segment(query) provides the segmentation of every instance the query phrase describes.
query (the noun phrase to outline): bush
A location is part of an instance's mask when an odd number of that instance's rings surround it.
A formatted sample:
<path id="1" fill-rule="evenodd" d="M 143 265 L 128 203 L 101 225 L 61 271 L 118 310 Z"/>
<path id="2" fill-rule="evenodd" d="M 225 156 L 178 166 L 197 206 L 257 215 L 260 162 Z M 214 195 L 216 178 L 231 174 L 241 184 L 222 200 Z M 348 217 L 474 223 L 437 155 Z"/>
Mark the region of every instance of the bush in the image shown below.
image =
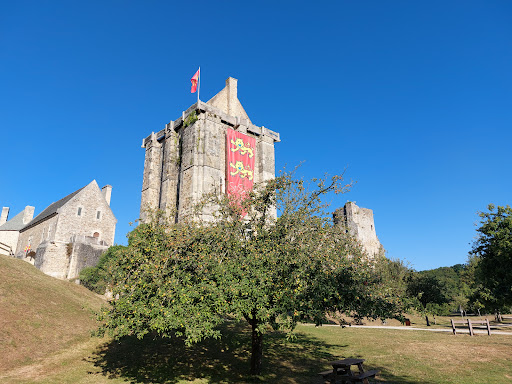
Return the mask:
<path id="1" fill-rule="evenodd" d="M 100 258 L 98 264 L 94 267 L 85 267 L 80 273 L 79 278 L 81 284 L 90 290 L 99 294 L 105 294 L 107 288 L 111 280 L 107 267 L 110 261 L 116 258 L 121 250 L 125 248 L 125 246 L 115 245 L 109 248 Z"/>

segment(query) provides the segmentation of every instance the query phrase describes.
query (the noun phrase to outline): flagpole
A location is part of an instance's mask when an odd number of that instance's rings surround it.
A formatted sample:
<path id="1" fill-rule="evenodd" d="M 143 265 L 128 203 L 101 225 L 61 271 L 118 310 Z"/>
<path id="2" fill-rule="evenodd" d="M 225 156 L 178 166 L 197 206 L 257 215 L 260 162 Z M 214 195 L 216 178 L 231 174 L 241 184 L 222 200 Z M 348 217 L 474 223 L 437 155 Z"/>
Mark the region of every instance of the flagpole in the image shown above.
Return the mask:
<path id="1" fill-rule="evenodd" d="M 198 84 L 197 100 L 199 105 L 199 101 L 200 87 L 200 81 L 201 77 L 200 66 L 199 69 Z"/>

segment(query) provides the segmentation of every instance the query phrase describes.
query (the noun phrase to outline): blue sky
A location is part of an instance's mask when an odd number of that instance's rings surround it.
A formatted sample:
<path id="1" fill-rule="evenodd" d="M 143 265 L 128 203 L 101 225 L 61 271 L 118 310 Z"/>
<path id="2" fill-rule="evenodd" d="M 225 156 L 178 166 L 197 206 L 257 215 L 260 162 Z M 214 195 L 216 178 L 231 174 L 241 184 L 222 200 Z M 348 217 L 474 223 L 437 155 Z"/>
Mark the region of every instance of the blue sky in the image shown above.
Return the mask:
<path id="1" fill-rule="evenodd" d="M 2 153 L 0 204 L 11 207 L 11 218 L 27 205 L 35 205 L 37 214 L 51 203 L 96 179 L 100 185 L 112 184 L 112 208 L 117 218 L 116 243 L 126 244 L 126 234 L 139 212 L 144 156 L 141 139 L 158 130 L 195 102 L 196 95 L 190 93 L 190 78 L 200 65 L 202 69 L 201 98 L 204 102 L 221 90 L 228 75 L 238 79 L 238 96 L 253 122 L 279 132 L 283 141 L 276 145 L 276 170 L 305 161 L 300 172 L 306 178 L 342 172 L 346 168 L 346 178 L 358 181 L 349 194 L 331 198 L 333 211 L 349 200 L 374 211 L 377 233 L 389 256 L 407 260 L 417 271 L 465 262 L 475 231 L 476 214 L 489 204 L 510 205 L 512 157 L 510 151 L 512 116 L 512 3 L 505 1 L 331 1 L 188 2 L 108 1 L 27 1 L 3 2 L 0 6 L 0 133 Z"/>

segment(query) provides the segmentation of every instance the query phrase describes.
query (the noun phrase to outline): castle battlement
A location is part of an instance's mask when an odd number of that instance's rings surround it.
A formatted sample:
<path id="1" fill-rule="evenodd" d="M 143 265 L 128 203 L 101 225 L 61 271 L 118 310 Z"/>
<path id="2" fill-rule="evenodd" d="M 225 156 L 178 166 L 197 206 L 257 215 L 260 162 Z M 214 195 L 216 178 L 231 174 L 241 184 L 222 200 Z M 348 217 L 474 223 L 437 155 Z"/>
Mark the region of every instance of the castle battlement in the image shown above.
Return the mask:
<path id="1" fill-rule="evenodd" d="M 145 148 L 150 141 L 155 140 L 159 142 L 163 141 L 165 139 L 165 135 L 171 130 L 178 132 L 182 127 L 185 120 L 196 111 L 196 114 L 205 113 L 209 113 L 219 117 L 222 123 L 226 124 L 234 129 L 238 129 L 240 126 L 245 127 L 246 131 L 257 136 L 267 136 L 271 138 L 276 142 L 280 142 L 280 134 L 269 129 L 263 126 L 260 127 L 253 124 L 247 119 L 228 115 L 221 110 L 201 101 L 198 101 L 181 114 L 183 115 L 175 120 L 165 125 L 165 128 L 157 132 L 153 132 L 142 140 L 141 148 Z"/>

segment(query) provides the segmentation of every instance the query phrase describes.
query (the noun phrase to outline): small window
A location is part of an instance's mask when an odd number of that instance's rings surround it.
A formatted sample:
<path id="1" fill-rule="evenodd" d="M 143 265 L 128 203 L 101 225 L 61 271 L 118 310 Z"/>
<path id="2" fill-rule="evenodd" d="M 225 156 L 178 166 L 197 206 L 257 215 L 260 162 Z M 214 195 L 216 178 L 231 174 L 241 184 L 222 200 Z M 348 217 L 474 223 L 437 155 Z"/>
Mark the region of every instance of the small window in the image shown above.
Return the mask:
<path id="1" fill-rule="evenodd" d="M 99 232 L 95 232 L 93 235 L 94 238 L 99 238 L 100 235 Z"/>
<path id="2" fill-rule="evenodd" d="M 99 220 L 101 219 L 101 211 L 98 210 L 96 213 L 96 219 Z"/>
<path id="3" fill-rule="evenodd" d="M 78 207 L 77 216 L 81 216 L 82 212 L 82 207 Z"/>

